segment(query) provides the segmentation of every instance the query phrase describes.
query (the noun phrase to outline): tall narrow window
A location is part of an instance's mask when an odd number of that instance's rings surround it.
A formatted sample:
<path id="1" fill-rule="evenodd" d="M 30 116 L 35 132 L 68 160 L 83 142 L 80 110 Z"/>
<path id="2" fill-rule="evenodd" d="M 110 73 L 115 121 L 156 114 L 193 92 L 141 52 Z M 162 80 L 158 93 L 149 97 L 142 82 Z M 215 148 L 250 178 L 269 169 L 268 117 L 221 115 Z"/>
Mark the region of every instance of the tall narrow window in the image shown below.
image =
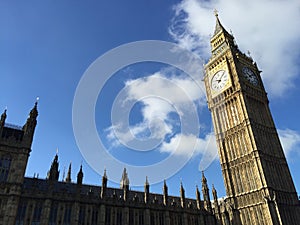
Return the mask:
<path id="1" fill-rule="evenodd" d="M 110 225 L 111 223 L 111 208 L 110 207 L 106 207 L 105 220 L 105 225 Z"/>
<path id="2" fill-rule="evenodd" d="M 70 204 L 66 204 L 65 206 L 64 217 L 63 221 L 63 225 L 71 225 L 71 217 L 72 205 Z"/>
<path id="3" fill-rule="evenodd" d="M 140 210 L 139 213 L 139 225 L 144 225 L 144 214 L 143 210 Z"/>
<path id="4" fill-rule="evenodd" d="M 11 158 L 8 156 L 3 156 L 2 158 L 1 156 L 0 163 L 0 182 L 6 182 L 8 177 L 9 170 L 11 163 Z"/>
<path id="5" fill-rule="evenodd" d="M 32 224 L 33 225 L 40 225 L 41 214 L 42 210 L 43 203 L 41 202 L 36 202 L 33 215 Z"/>
<path id="6" fill-rule="evenodd" d="M 22 200 L 19 204 L 17 215 L 16 221 L 16 225 L 24 225 L 25 213 L 26 215 L 27 202 L 23 201 Z"/>
<path id="7" fill-rule="evenodd" d="M 159 225 L 165 225 L 165 224 L 164 221 L 165 223 L 164 218 L 164 213 L 163 212 L 159 212 Z"/>
<path id="8" fill-rule="evenodd" d="M 122 225 L 123 224 L 122 217 L 122 209 L 120 208 L 118 209 L 117 210 L 117 225 Z"/>
<path id="9" fill-rule="evenodd" d="M 85 207 L 84 206 L 80 206 L 79 216 L 78 220 L 79 218 L 79 224 L 82 225 L 84 224 L 85 220 Z"/>
<path id="10" fill-rule="evenodd" d="M 155 217 L 153 212 L 151 212 L 150 217 L 150 225 L 155 225 Z"/>
<path id="11" fill-rule="evenodd" d="M 57 202 L 53 202 L 52 205 L 50 212 L 49 223 L 49 225 L 56 225 L 57 216 L 58 208 L 58 204 Z"/>
<path id="12" fill-rule="evenodd" d="M 98 217 L 98 210 L 95 206 L 92 211 L 92 221 L 91 225 L 97 225 Z"/>

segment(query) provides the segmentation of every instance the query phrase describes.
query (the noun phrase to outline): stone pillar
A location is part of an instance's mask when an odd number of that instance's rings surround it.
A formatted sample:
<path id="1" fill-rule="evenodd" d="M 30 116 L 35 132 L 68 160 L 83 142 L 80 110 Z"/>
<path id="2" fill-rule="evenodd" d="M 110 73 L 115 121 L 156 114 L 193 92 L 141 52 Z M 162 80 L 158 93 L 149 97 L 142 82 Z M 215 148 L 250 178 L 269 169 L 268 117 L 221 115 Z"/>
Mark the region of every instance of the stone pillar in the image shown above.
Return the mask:
<path id="1" fill-rule="evenodd" d="M 144 220 L 145 224 L 146 225 L 150 225 L 150 210 L 149 209 L 145 209 L 145 213 L 144 216 L 145 222 Z"/>
<path id="2" fill-rule="evenodd" d="M 43 207 L 41 215 L 41 220 L 40 225 L 48 225 L 49 223 L 49 219 L 51 207 L 52 201 L 50 199 L 46 199 L 43 205 Z"/>
<path id="3" fill-rule="evenodd" d="M 71 218 L 71 224 L 74 225 L 72 224 L 76 225 L 78 224 L 79 212 L 79 203 L 77 202 L 76 201 L 73 205 L 72 209 Z"/>
<path id="4" fill-rule="evenodd" d="M 129 222 L 129 208 L 127 207 L 126 206 L 123 210 L 123 224 L 126 225 L 130 225 Z"/>
<path id="5" fill-rule="evenodd" d="M 105 205 L 102 204 L 100 207 L 99 220 L 99 225 L 105 225 L 105 221 L 106 213 Z"/>
<path id="6" fill-rule="evenodd" d="M 166 211 L 165 214 L 165 224 L 167 225 L 171 225 L 170 222 L 170 218 L 169 211 Z"/>
<path id="7" fill-rule="evenodd" d="M 185 213 L 183 213 L 183 225 L 189 225 L 188 222 L 187 218 L 187 214 Z"/>

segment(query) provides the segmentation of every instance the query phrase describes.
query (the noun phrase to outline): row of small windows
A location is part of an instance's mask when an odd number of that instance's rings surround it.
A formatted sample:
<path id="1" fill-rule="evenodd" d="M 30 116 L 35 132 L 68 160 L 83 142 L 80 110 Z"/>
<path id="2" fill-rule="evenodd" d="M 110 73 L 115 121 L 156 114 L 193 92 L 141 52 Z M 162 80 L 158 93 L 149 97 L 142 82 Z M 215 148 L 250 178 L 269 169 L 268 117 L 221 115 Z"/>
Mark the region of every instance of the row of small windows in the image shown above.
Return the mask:
<path id="1" fill-rule="evenodd" d="M 217 66 L 221 63 L 223 63 L 223 61 L 227 58 L 224 56 L 220 58 L 214 63 L 214 64 L 209 67 L 209 70 L 211 70 Z"/>
<path id="2" fill-rule="evenodd" d="M 222 37 L 218 39 L 213 45 L 213 47 L 215 47 L 222 43 L 223 42 L 223 38 Z"/>
<path id="3" fill-rule="evenodd" d="M 42 217 L 47 215 L 42 215 L 43 211 L 43 206 L 44 202 L 40 201 L 35 202 L 31 201 L 22 200 L 19 204 L 15 225 L 23 225 L 27 224 L 36 225 L 40 225 L 42 222 Z M 48 225 L 70 225 L 75 222 L 72 220 L 72 207 L 73 205 L 69 203 L 61 204 L 58 202 L 52 202 L 50 211 L 48 217 Z M 79 205 L 79 208 L 77 212 L 78 218 L 77 216 L 76 224 L 82 225 L 87 224 L 92 225 L 96 225 L 100 223 L 100 208 L 86 205 Z M 123 208 L 106 206 L 105 209 L 105 225 L 123 225 L 125 218 L 126 214 Z M 145 211 L 142 209 L 129 209 L 129 214 L 127 214 L 129 220 L 129 224 L 141 225 L 145 225 Z M 165 216 L 165 212 L 161 211 L 151 211 L 148 219 L 150 220 L 150 225 L 166 225 Z M 173 225 L 183 225 L 183 218 L 182 214 L 178 213 L 170 214 L 170 223 Z M 199 225 L 198 216 L 190 216 L 190 225 Z"/>

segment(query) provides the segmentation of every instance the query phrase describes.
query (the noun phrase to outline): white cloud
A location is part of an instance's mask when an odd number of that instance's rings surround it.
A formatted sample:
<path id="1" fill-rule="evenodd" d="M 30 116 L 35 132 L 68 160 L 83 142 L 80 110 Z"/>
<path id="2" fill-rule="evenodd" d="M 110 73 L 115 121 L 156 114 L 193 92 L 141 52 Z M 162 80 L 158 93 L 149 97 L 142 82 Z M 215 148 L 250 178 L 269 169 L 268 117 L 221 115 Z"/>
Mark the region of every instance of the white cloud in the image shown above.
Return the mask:
<path id="1" fill-rule="evenodd" d="M 215 157 L 217 154 L 217 150 L 215 138 L 213 134 L 209 132 L 204 138 L 200 138 L 193 135 L 177 134 L 173 137 L 171 138 L 169 142 L 165 142 L 161 145 L 160 150 L 162 152 L 172 153 L 178 155 L 188 155 L 193 153 L 195 155 L 202 154 L 207 154 Z"/>
<path id="2" fill-rule="evenodd" d="M 262 75 L 267 91 L 274 96 L 280 96 L 291 87 L 299 69 L 299 67 L 296 61 L 299 54 L 300 47 L 298 43 L 300 36 L 299 22 L 300 20 L 300 1 L 296 0 L 283 1 L 279 0 L 270 1 L 268 0 L 259 0 L 247 1 L 233 0 L 223 1 L 219 0 L 209 1 L 184 0 L 175 7 L 175 16 L 170 29 L 170 33 L 175 40 L 183 47 L 195 51 L 199 54 L 208 56 L 210 51 L 209 42 L 209 36 L 214 32 L 215 20 L 213 13 L 213 9 L 219 9 L 219 17 L 223 25 L 228 31 L 232 30 L 241 51 L 245 52 L 249 49 L 254 60 L 257 61 L 259 68 L 263 71 Z"/>
<path id="3" fill-rule="evenodd" d="M 108 133 L 107 138 L 112 142 L 114 147 L 121 143 L 131 148 L 133 144 L 137 144 L 140 149 L 142 142 L 140 141 L 154 139 L 153 143 L 155 147 L 163 143 L 166 136 L 171 136 L 179 132 L 188 135 L 192 134 L 197 135 L 200 129 L 198 114 L 199 107 L 206 106 L 205 100 L 205 96 L 203 87 L 199 87 L 199 83 L 203 86 L 203 82 L 193 80 L 189 77 L 182 74 L 176 74 L 172 68 L 166 68 L 149 76 L 127 81 L 125 82 L 125 86 L 122 90 L 122 98 L 120 103 L 114 105 L 125 105 L 118 111 L 127 112 L 131 111 L 125 107 L 131 107 L 137 102 L 143 103 L 141 105 L 142 122 L 130 125 L 124 121 L 123 113 L 119 114 L 119 118 L 113 121 L 113 125 L 106 130 Z M 179 126 L 170 115 L 172 113 L 178 113 L 180 120 Z M 138 139 L 138 142 L 133 142 Z M 149 149 L 149 146 L 144 148 Z M 131 102 L 130 105 L 126 103 Z M 147 145 L 145 141 L 145 146 Z"/>
<path id="4" fill-rule="evenodd" d="M 278 128 L 279 137 L 285 153 L 286 157 L 289 158 L 289 157 L 292 153 L 293 152 L 300 152 L 300 134 L 296 131 L 288 129 L 283 130 L 279 129 Z"/>

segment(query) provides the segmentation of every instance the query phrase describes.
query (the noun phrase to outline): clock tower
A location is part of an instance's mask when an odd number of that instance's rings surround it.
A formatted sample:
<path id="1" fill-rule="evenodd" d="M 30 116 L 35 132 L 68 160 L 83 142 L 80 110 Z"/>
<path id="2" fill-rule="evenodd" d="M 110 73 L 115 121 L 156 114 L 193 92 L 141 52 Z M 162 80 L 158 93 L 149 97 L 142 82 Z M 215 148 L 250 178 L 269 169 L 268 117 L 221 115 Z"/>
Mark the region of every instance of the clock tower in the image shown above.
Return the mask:
<path id="1" fill-rule="evenodd" d="M 211 112 L 220 157 L 220 161 L 227 195 L 226 203 L 233 210 L 230 219 L 232 224 L 255 225 L 295 225 L 300 223 L 300 209 L 299 202 L 295 188 L 269 107 L 269 101 L 260 76 L 260 71 L 251 57 L 241 52 L 235 42 L 233 35 L 227 32 L 222 25 L 216 12 L 216 25 L 214 33 L 211 39 L 211 57 L 205 67 L 205 74 L 204 78 L 207 94 L 208 106 Z"/>

